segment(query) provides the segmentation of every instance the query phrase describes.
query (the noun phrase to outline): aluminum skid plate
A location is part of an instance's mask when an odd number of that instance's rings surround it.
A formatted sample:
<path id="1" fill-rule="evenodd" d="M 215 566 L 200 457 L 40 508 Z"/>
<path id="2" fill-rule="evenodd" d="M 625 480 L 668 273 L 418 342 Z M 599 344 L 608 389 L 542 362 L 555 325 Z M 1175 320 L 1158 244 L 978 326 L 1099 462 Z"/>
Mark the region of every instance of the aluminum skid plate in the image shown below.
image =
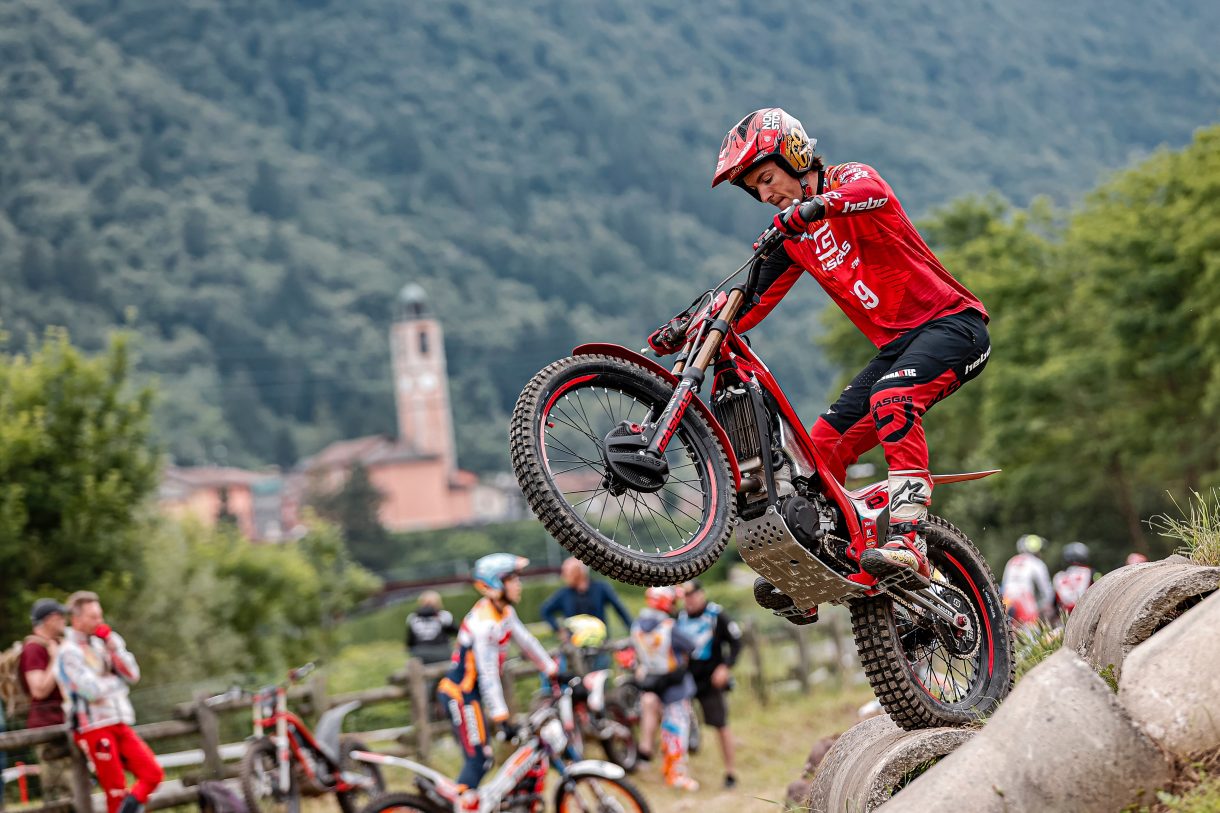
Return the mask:
<path id="1" fill-rule="evenodd" d="M 770 506 L 763 515 L 751 520 L 738 519 L 736 531 L 739 551 L 745 563 L 794 601 L 795 605 L 803 611 L 821 603 L 835 603 L 864 592 L 864 588 L 841 576 L 812 554 L 797 541 L 774 506 Z"/>

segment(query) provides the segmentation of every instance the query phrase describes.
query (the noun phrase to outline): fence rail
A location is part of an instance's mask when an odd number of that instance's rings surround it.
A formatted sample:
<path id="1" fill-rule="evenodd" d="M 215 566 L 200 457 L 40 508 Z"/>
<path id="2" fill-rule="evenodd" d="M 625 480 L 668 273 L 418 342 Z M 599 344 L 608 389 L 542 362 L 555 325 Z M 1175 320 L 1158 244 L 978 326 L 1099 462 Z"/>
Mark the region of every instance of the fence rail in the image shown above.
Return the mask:
<path id="1" fill-rule="evenodd" d="M 221 743 L 219 717 L 241 711 L 250 712 L 252 701 L 248 695 L 208 703 L 203 695 L 174 706 L 172 719 L 133 726 L 136 733 L 150 743 L 171 738 L 199 736 L 198 748 L 156 755 L 163 768 L 200 766 L 200 770 L 164 783 L 150 799 L 146 809 L 153 811 L 197 801 L 199 781 L 232 778 L 238 773 L 231 763 L 244 755 L 247 742 Z M 306 684 L 290 687 L 287 697 L 297 711 L 316 716 L 329 709 L 354 700 L 365 706 L 404 701 L 410 706 L 412 722 L 401 727 L 343 734 L 343 738 L 359 738 L 371 742 L 397 742 L 387 750 L 413 753 L 426 760 L 436 738 L 452 734 L 448 720 L 433 720 L 430 713 L 432 685 L 451 668 L 448 663 L 426 664 L 410 658 L 404 669 L 387 678 L 387 684 L 353 692 L 328 695 L 324 676 L 316 673 Z M 808 627 L 787 627 L 778 633 L 762 634 L 750 621 L 743 625 L 743 656 L 737 668 L 739 678 L 764 705 L 768 702 L 772 691 L 784 684 L 806 690 L 812 685 L 816 662 L 836 679 L 843 679 L 853 647 L 844 643 L 840 619 L 832 614 L 828 621 L 830 635 L 821 656 L 814 652 Z M 18 751 L 40 744 L 67 740 L 72 759 L 72 798 L 46 801 L 38 807 L 23 807 L 20 813 L 93 813 L 106 810 L 101 794 L 93 794 L 87 761 L 72 741 L 65 725 L 0 733 L 0 752 Z M 505 695 L 513 704 L 513 682 L 538 674 L 532 664 L 514 659 L 505 663 Z"/>

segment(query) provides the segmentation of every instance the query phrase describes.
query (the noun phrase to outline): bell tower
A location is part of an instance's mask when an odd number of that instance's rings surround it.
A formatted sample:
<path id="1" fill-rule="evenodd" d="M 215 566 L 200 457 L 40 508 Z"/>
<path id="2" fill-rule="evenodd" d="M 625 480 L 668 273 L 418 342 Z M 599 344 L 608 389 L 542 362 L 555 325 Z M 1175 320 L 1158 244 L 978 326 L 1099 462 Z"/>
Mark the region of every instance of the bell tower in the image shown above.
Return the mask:
<path id="1" fill-rule="evenodd" d="M 395 315 L 390 337 L 399 440 L 421 454 L 435 455 L 444 460 L 446 471 L 456 470 L 456 454 L 448 391 L 448 382 L 441 324 L 428 312 L 426 292 L 418 284 L 410 283 L 403 287 L 398 296 L 395 307 Z"/>

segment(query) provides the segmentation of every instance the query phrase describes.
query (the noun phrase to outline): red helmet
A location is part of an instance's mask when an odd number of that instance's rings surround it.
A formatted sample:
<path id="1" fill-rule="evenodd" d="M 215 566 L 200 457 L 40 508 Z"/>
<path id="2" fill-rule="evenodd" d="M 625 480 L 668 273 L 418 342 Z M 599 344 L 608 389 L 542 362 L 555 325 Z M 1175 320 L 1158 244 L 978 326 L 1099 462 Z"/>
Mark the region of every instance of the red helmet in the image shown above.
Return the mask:
<path id="1" fill-rule="evenodd" d="M 672 613 L 678 599 L 678 592 L 673 586 L 649 587 L 645 593 L 645 599 L 647 606 L 667 614 Z"/>
<path id="2" fill-rule="evenodd" d="M 778 165 L 795 178 L 808 171 L 813 164 L 815 140 L 809 137 L 800 122 L 780 108 L 764 108 L 751 113 L 730 130 L 723 140 L 711 187 L 728 180 L 750 192 L 757 199 L 758 195 L 741 184 L 741 177 L 752 167 L 766 160 L 775 160 Z"/>

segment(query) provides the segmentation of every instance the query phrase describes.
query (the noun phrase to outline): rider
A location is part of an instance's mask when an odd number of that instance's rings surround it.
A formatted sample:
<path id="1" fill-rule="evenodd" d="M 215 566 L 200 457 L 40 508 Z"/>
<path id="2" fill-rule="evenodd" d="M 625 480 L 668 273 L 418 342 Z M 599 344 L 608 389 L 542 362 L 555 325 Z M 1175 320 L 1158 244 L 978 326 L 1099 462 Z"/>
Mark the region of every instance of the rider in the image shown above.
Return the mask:
<path id="1" fill-rule="evenodd" d="M 468 788 L 475 788 L 490 766 L 492 755 L 487 729 L 488 720 L 499 727 L 507 739 L 515 737 L 518 731 L 510 721 L 501 678 L 501 671 L 510 638 L 514 639 L 523 652 L 549 677 L 557 673 L 556 665 L 536 638 L 528 632 L 515 613 L 514 606 L 521 598 L 520 572 L 529 564 L 527 559 L 507 553 L 494 553 L 476 560 L 472 575 L 475 588 L 483 596 L 466 615 L 459 629 L 451 669 L 438 685 L 438 696 L 449 712 L 456 739 L 464 750 L 465 762 L 457 781 Z"/>
<path id="2" fill-rule="evenodd" d="M 668 785 L 685 790 L 697 790 L 699 784 L 687 774 L 687 758 L 692 709 L 691 698 L 696 694 L 696 687 L 689 670 L 689 665 L 693 644 L 677 627 L 673 616 L 679 593 L 674 587 L 650 587 L 645 594 L 646 606 L 638 615 L 631 628 L 631 639 L 636 655 L 637 680 L 642 691 L 641 705 L 640 758 L 646 761 L 650 759 L 653 737 L 660 718 L 664 778 Z"/>
<path id="3" fill-rule="evenodd" d="M 1039 555 L 1045 544 L 1045 539 L 1035 534 L 1025 534 L 1017 540 L 1017 554 L 1006 563 L 1001 584 L 1001 593 L 1009 614 L 1017 626 L 1030 626 L 1051 615 L 1054 593 L 1050 579 L 1048 568 Z"/>
<path id="4" fill-rule="evenodd" d="M 1056 573 L 1052 579 L 1055 595 L 1055 604 L 1060 613 L 1064 615 L 1070 614 L 1085 592 L 1097 578 L 1096 570 L 1090 566 L 1090 553 L 1087 546 L 1080 542 L 1073 542 L 1064 547 L 1063 554 L 1065 569 Z"/>
<path id="5" fill-rule="evenodd" d="M 855 162 L 825 166 L 800 122 L 780 108 L 763 108 L 748 115 L 729 131 L 721 146 L 712 186 L 727 180 L 782 211 L 772 219 L 775 229 L 790 238 L 773 249 L 761 266 L 753 302 L 740 314 L 736 327 L 740 333 L 758 325 L 805 272 L 815 277 L 831 298 L 878 349 L 878 353 L 811 428 L 811 438 L 822 453 L 832 477 L 842 483 L 847 467 L 866 451 L 881 443 L 889 468 L 889 525 L 886 544 L 861 555 L 861 568 L 877 577 L 914 572 L 927 579 L 930 575 L 922 529 L 933 490 L 921 417 L 930 407 L 981 373 L 989 357 L 988 315 L 981 302 L 943 267 L 913 226 L 888 183 L 870 166 Z"/>

